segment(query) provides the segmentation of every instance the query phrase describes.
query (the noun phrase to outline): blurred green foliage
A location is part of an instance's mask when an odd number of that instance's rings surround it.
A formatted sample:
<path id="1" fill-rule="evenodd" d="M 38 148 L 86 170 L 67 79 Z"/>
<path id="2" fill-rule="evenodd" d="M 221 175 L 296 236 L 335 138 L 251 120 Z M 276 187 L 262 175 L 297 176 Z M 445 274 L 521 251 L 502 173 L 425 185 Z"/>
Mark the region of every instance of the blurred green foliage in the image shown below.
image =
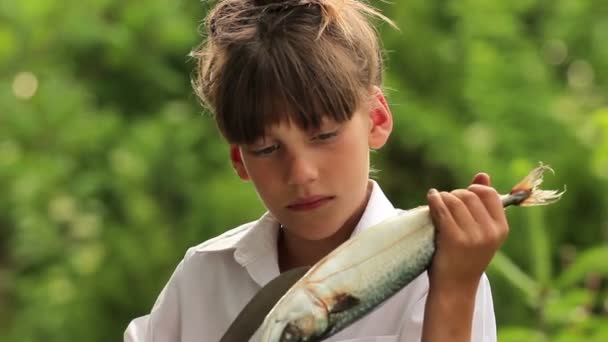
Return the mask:
<path id="1" fill-rule="evenodd" d="M 228 163 L 227 148 L 197 102 L 188 80 L 195 65 L 186 55 L 201 41 L 197 30 L 210 4 L 198 1 L 70 0 L 0 1 L 0 341 L 118 341 L 130 319 L 146 313 L 187 248 L 243 222 L 257 218 L 263 211 L 251 186 L 236 180 Z M 570 1 L 519 0 L 510 2 L 411 0 L 394 3 L 376 3 L 400 26 L 400 32 L 380 25 L 387 54 L 386 88 L 395 118 L 395 132 L 389 145 L 373 157 L 378 179 L 397 207 L 407 208 L 422 204 L 429 186 L 447 189 L 466 186 L 476 171 L 489 172 L 496 187 L 504 192 L 540 161 L 551 164 L 557 175 L 546 177 L 546 188 L 560 188 L 566 183 L 568 191 L 560 203 L 545 208 L 509 209 L 511 235 L 489 269 L 501 341 L 607 341 L 608 333 L 608 123 L 608 2 L 602 0 Z"/>

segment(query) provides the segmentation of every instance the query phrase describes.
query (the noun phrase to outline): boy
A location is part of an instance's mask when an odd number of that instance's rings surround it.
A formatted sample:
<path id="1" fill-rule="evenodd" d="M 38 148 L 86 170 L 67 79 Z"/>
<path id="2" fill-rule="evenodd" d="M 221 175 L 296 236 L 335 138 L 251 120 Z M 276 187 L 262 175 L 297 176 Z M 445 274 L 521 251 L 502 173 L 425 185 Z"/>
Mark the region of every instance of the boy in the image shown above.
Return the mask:
<path id="1" fill-rule="evenodd" d="M 375 31 L 368 22 L 369 17 L 386 18 L 364 3 L 352 0 L 223 0 L 208 15 L 208 40 L 194 55 L 200 61 L 195 89 L 214 114 L 219 129 L 230 145 L 230 160 L 240 179 L 251 181 L 268 211 L 259 220 L 245 224 L 190 249 L 163 290 L 149 315 L 134 320 L 125 331 L 125 341 L 218 341 L 245 304 L 264 285 L 283 271 L 300 266 L 313 264 L 350 237 L 394 214 L 396 210 L 384 195 L 378 184 L 369 179 L 369 150 L 382 148 L 392 132 L 392 115 L 381 90 L 382 59 Z M 446 192 L 429 191 L 428 201 L 437 231 L 437 250 L 429 272 L 423 274 L 374 311 L 327 341 L 494 341 L 496 337 L 493 308 L 489 284 L 483 272 L 508 232 L 508 226 L 501 203 L 486 174 L 478 174 L 469 188 Z"/>

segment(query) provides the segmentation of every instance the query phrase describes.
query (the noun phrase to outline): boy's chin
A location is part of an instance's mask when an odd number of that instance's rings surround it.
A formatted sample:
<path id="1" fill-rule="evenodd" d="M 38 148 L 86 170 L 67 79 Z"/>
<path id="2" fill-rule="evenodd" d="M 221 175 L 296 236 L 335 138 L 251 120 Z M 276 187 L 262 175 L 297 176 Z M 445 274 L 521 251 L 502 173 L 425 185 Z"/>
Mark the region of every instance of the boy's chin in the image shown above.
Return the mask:
<path id="1" fill-rule="evenodd" d="M 310 241 L 320 241 L 330 239 L 339 235 L 340 235 L 340 228 L 344 225 L 337 222 L 330 222 L 327 220 L 300 220 L 299 222 L 295 222 L 290 226 L 286 226 L 287 233 L 295 236 L 300 239 Z M 350 231 L 347 235 L 350 236 Z"/>

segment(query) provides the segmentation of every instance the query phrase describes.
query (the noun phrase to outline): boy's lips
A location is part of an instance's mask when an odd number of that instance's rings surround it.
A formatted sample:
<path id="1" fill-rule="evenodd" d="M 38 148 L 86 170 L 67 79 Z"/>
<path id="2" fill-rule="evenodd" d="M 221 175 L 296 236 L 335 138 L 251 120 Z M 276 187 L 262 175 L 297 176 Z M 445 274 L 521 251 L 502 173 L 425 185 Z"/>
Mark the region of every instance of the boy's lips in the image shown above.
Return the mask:
<path id="1" fill-rule="evenodd" d="M 303 211 L 315 209 L 327 203 L 335 198 L 334 196 L 309 196 L 311 197 L 302 198 L 298 199 L 287 206 L 288 209 L 296 211 Z"/>

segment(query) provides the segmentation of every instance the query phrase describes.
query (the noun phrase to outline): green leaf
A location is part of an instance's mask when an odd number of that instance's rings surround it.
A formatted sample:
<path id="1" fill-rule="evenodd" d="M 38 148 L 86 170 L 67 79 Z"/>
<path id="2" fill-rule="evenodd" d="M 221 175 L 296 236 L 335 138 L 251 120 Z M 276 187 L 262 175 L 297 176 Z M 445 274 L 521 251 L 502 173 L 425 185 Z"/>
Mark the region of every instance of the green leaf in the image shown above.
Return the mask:
<path id="1" fill-rule="evenodd" d="M 545 317 L 548 322 L 556 324 L 564 323 L 577 322 L 583 321 L 589 314 L 587 307 L 593 302 L 594 295 L 590 290 L 576 288 L 578 289 L 569 290 L 562 294 L 555 293 L 554 295 L 548 297 L 545 306 Z"/>
<path id="2" fill-rule="evenodd" d="M 530 342 L 544 342 L 548 340 L 544 334 L 540 331 L 525 327 L 508 327 L 499 329 L 498 334 L 498 341 L 505 342 L 519 342 L 523 341 Z"/>
<path id="3" fill-rule="evenodd" d="M 603 318 L 595 316 L 589 316 L 575 324 L 570 324 L 559 330 L 555 334 L 552 339 L 552 341 L 559 342 L 576 342 L 580 341 L 591 342 L 603 342 L 608 341 L 608 318 L 604 317 Z"/>
<path id="4" fill-rule="evenodd" d="M 569 267 L 557 278 L 556 283 L 557 287 L 561 289 L 571 286 L 579 282 L 584 281 L 589 274 L 596 274 L 606 276 L 608 276 L 608 246 L 602 246 L 593 248 L 583 251 Z"/>
<path id="5" fill-rule="evenodd" d="M 530 236 L 530 250 L 532 261 L 534 275 L 538 282 L 544 287 L 548 286 L 551 279 L 551 258 L 549 241 L 546 230 L 546 226 L 543 219 L 543 212 L 537 208 L 529 208 L 527 215 L 529 222 L 529 226 L 528 228 Z"/>
<path id="6" fill-rule="evenodd" d="M 530 305 L 534 306 L 536 305 L 540 290 L 539 284 L 536 282 L 526 274 L 502 252 L 498 251 L 495 255 L 489 267 L 493 271 L 499 272 L 515 287 L 521 290 L 526 297 L 526 299 Z"/>

